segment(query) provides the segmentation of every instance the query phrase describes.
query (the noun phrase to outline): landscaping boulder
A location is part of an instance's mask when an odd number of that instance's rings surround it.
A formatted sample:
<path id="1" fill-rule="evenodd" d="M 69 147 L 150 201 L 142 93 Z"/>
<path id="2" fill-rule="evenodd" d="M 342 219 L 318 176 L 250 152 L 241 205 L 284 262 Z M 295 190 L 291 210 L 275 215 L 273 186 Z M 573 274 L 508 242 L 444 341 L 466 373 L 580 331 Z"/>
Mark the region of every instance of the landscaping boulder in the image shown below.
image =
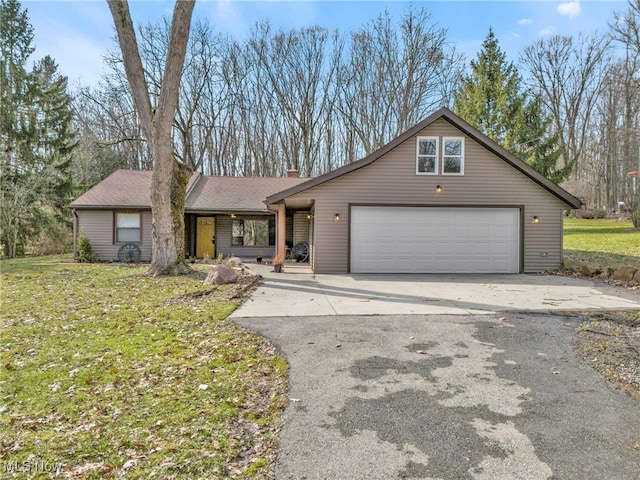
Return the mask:
<path id="1" fill-rule="evenodd" d="M 577 261 L 567 257 L 563 257 L 563 267 L 565 270 L 572 271 L 577 271 L 581 268 L 581 263 Z"/>
<path id="2" fill-rule="evenodd" d="M 603 269 L 601 275 L 600 273 L 600 277 L 606 280 L 612 277 L 615 271 L 615 269 L 609 266 L 608 266 Z"/>
<path id="3" fill-rule="evenodd" d="M 221 285 L 225 284 L 236 283 L 238 279 L 238 276 L 235 271 L 231 268 L 225 265 L 213 265 L 204 283 L 210 285 Z"/>
<path id="4" fill-rule="evenodd" d="M 229 267 L 238 267 L 242 266 L 243 262 L 241 258 L 237 257 L 231 257 L 226 260 L 225 264 Z"/>
<path id="5" fill-rule="evenodd" d="M 638 270 L 634 276 L 633 281 L 636 283 L 640 283 L 640 269 L 639 272 Z"/>
<path id="6" fill-rule="evenodd" d="M 602 273 L 602 271 L 599 267 L 592 265 L 583 264 L 580 268 L 580 274 L 583 276 L 590 277 L 598 275 Z"/>
<path id="7" fill-rule="evenodd" d="M 638 270 L 634 268 L 629 266 L 622 266 L 615 270 L 612 276 L 612 279 L 627 282 L 632 282 L 637 271 Z"/>

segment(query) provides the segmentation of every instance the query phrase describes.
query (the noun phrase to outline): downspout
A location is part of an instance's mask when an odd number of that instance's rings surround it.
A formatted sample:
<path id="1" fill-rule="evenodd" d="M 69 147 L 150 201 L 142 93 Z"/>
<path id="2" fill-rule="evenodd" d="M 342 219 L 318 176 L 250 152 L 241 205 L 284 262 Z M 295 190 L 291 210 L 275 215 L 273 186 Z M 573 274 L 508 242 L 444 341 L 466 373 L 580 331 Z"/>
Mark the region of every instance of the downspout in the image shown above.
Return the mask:
<path id="1" fill-rule="evenodd" d="M 283 202 L 277 205 L 277 211 L 276 215 L 277 229 L 276 241 L 277 245 L 276 252 L 276 256 L 284 260 L 286 256 L 286 208 Z"/>
<path id="2" fill-rule="evenodd" d="M 78 223 L 79 221 L 76 209 L 72 209 L 73 214 L 74 218 L 73 225 L 73 257 L 74 261 L 78 261 Z"/>

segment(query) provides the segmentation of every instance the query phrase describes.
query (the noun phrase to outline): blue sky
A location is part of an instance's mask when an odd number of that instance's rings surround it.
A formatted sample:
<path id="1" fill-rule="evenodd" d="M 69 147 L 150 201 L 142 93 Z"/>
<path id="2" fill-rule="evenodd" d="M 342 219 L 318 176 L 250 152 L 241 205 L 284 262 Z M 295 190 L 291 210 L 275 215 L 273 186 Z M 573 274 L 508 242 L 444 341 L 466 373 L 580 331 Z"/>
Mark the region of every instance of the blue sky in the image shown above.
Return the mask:
<path id="1" fill-rule="evenodd" d="M 430 11 L 434 25 L 448 30 L 448 39 L 470 60 L 475 57 L 491 26 L 501 47 L 512 61 L 517 61 L 520 52 L 527 46 L 542 38 L 557 34 L 566 35 L 588 34 L 606 31 L 616 12 L 626 12 L 628 8 L 627 0 L 577 0 L 564 2 L 543 0 L 532 1 L 516 0 L 414 0 L 413 5 L 423 6 Z M 28 9 L 31 22 L 35 30 L 35 58 L 51 55 L 58 62 L 61 73 L 69 77 L 71 82 L 80 81 L 84 86 L 96 82 L 103 71 L 102 57 L 107 50 L 115 47 L 112 19 L 105 0 L 22 0 L 22 7 Z M 194 17 L 208 17 L 216 28 L 241 39 L 257 20 L 269 20 L 274 27 L 291 28 L 315 25 L 337 28 L 344 33 L 358 29 L 387 8 L 396 19 L 409 3 L 404 1 L 334 0 L 197 0 Z M 161 0 L 129 0 L 134 23 L 155 22 L 164 15 L 171 16 L 173 2 Z"/>

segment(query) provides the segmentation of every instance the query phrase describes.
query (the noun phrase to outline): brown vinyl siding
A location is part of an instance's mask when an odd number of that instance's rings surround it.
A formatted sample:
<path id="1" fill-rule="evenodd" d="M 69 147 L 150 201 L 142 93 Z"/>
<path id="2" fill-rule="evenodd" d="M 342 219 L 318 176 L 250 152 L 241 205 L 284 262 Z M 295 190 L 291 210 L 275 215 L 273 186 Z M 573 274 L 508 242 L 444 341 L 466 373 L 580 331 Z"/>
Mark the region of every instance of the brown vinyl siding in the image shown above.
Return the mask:
<path id="1" fill-rule="evenodd" d="M 310 221 L 308 217 L 309 212 L 307 211 L 294 212 L 293 244 L 295 245 L 301 242 L 309 242 L 309 225 Z"/>
<path id="2" fill-rule="evenodd" d="M 118 250 L 123 243 L 115 243 L 114 230 L 115 212 L 127 212 L 127 210 L 87 210 L 81 209 L 76 211 L 78 219 L 78 226 L 79 234 L 84 234 L 90 239 L 93 251 L 101 261 L 117 261 L 117 254 Z M 141 251 L 141 261 L 147 262 L 151 260 L 151 211 L 141 211 L 141 242 L 137 244 Z M 140 210 L 132 210 L 129 212 L 137 212 Z"/>
<path id="3" fill-rule="evenodd" d="M 465 135 L 464 176 L 432 176 L 416 175 L 416 136 L 452 137 L 463 135 L 461 131 L 445 120 L 439 119 L 371 164 L 294 195 L 290 199 L 297 202 L 310 200 L 315 202 L 314 259 L 315 271 L 319 273 L 344 273 L 348 271 L 349 233 L 349 204 L 376 204 L 430 206 L 494 206 L 523 205 L 524 253 L 523 264 L 524 272 L 535 272 L 561 268 L 562 210 L 568 208 L 563 202 L 470 137 Z M 530 220 L 533 215 L 540 217 L 540 223 L 532 224 Z M 443 192 L 435 194 L 436 185 L 441 185 Z M 340 213 L 340 222 L 334 222 L 335 213 Z"/>

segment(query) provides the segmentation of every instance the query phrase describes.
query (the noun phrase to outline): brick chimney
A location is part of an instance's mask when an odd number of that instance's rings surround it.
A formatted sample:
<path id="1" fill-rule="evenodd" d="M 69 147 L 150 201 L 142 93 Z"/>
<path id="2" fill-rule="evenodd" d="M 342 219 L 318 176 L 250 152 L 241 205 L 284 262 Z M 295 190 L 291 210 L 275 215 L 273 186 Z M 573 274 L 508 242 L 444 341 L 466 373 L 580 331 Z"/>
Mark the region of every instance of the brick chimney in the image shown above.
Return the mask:
<path id="1" fill-rule="evenodd" d="M 299 178 L 299 171 L 295 169 L 290 169 L 292 170 L 288 170 L 287 173 L 288 178 Z"/>

